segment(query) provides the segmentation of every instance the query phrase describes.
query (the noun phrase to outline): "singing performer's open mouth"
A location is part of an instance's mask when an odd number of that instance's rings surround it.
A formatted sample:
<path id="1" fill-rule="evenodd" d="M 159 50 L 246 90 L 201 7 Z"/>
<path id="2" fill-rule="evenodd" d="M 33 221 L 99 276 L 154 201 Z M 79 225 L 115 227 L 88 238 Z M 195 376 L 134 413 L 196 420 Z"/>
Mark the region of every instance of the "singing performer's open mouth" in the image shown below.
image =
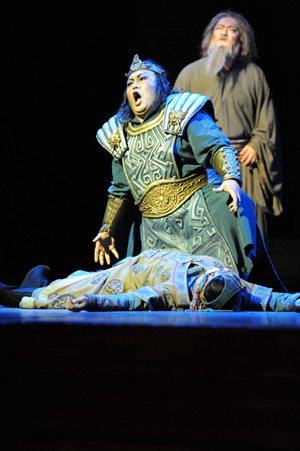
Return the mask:
<path id="1" fill-rule="evenodd" d="M 139 106 L 141 104 L 142 100 L 140 93 L 138 91 L 134 91 L 133 94 L 134 101 L 136 106 Z"/>

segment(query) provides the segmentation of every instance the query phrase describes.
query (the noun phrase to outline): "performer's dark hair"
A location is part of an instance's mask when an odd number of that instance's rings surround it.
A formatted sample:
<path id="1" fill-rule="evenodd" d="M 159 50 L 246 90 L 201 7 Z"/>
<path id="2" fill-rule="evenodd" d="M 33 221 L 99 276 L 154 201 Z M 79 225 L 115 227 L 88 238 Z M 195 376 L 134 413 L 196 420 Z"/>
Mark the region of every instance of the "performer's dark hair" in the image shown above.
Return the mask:
<path id="1" fill-rule="evenodd" d="M 216 276 L 207 284 L 204 290 L 204 296 L 207 302 L 211 302 L 218 298 L 222 292 L 225 284 L 224 280 L 222 276 Z M 239 310 L 240 308 L 241 298 L 240 293 L 235 293 L 226 303 L 222 309 L 231 310 Z"/>
<path id="2" fill-rule="evenodd" d="M 204 292 L 204 296 L 207 302 L 211 302 L 219 297 L 219 296 L 222 292 L 225 284 L 224 279 L 221 277 L 215 276 L 206 286 Z"/>

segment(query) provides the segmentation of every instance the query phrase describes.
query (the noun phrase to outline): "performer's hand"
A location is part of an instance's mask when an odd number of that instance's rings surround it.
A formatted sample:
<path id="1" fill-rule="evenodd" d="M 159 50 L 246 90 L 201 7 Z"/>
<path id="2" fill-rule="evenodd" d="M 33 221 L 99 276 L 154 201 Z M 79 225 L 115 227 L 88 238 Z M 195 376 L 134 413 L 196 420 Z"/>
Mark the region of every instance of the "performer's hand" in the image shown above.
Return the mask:
<path id="1" fill-rule="evenodd" d="M 240 185 L 237 181 L 228 179 L 228 180 L 223 181 L 223 182 L 219 188 L 214 189 L 212 190 L 216 192 L 220 192 L 224 191 L 229 193 L 232 199 L 232 201 L 229 205 L 230 211 L 237 211 L 238 208 L 241 201 L 240 189 Z"/>
<path id="2" fill-rule="evenodd" d="M 238 157 L 240 162 L 241 163 L 245 166 L 250 165 L 254 165 L 252 164 L 257 163 L 257 154 L 256 152 L 251 146 L 247 145 L 243 147 L 243 148 L 239 153 Z"/>
<path id="3" fill-rule="evenodd" d="M 72 299 L 68 298 L 66 302 L 66 309 L 76 312 L 78 312 L 87 308 L 90 302 L 88 297 L 86 296 L 81 296 L 81 297 L 74 299 Z"/>
<path id="4" fill-rule="evenodd" d="M 119 255 L 115 247 L 115 239 L 112 237 L 106 232 L 100 232 L 93 240 L 96 244 L 95 243 L 94 259 L 96 263 L 99 261 L 100 265 L 104 265 L 104 258 L 106 262 L 109 266 L 111 264 L 110 253 L 111 252 L 118 260 L 119 256 Z"/>

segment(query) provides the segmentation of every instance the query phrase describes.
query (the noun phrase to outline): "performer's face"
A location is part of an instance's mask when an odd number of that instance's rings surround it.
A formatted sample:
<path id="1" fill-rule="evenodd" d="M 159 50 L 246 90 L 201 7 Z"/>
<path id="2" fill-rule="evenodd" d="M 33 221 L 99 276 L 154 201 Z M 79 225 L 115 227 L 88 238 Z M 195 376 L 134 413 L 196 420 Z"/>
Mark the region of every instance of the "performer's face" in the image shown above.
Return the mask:
<path id="1" fill-rule="evenodd" d="M 233 46 L 239 42 L 240 35 L 238 22 L 233 18 L 229 17 L 225 17 L 220 19 L 216 25 L 213 31 L 211 42 L 212 45 L 228 47 L 229 43 Z"/>
<path id="2" fill-rule="evenodd" d="M 143 122 L 145 115 L 153 103 L 155 97 L 156 87 L 157 83 L 155 73 L 149 70 L 142 69 L 134 72 L 129 76 L 127 83 L 127 96 L 129 104 L 134 114 L 140 122 Z"/>

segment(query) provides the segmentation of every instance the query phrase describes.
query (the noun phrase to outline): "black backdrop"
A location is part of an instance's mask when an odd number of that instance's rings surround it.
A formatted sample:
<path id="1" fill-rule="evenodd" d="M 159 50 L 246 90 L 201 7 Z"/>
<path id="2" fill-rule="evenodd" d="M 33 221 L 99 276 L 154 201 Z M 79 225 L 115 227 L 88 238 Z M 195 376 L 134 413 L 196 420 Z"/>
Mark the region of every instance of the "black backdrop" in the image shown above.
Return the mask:
<path id="1" fill-rule="evenodd" d="M 111 180 L 109 155 L 97 143 L 95 137 L 97 129 L 117 110 L 125 85 L 125 74 L 136 52 L 143 59 L 149 57 L 165 65 L 172 83 L 182 66 L 198 58 L 198 47 L 204 27 L 213 15 L 227 7 L 242 13 L 254 27 L 260 58 L 258 62 L 265 72 L 274 96 L 280 121 L 283 149 L 284 183 L 284 215 L 270 221 L 270 236 L 276 238 L 287 237 L 292 240 L 298 238 L 298 214 L 300 203 L 298 194 L 299 164 L 299 118 L 297 1 L 287 1 L 277 6 L 270 1 L 248 2 L 232 1 L 227 3 L 210 0 L 207 4 L 194 0 L 181 2 L 174 0 L 169 2 L 158 1 L 129 3 L 118 5 L 111 2 L 104 6 L 79 5 L 68 8 L 50 3 L 34 8 L 12 6 L 1 19 L 1 192 L 0 280 L 10 283 L 19 283 L 27 270 L 36 264 L 48 264 L 52 269 L 52 277 L 63 277 L 77 269 L 95 270 L 99 268 L 93 262 L 93 239 L 99 228 L 106 203 L 107 189 Z"/>

